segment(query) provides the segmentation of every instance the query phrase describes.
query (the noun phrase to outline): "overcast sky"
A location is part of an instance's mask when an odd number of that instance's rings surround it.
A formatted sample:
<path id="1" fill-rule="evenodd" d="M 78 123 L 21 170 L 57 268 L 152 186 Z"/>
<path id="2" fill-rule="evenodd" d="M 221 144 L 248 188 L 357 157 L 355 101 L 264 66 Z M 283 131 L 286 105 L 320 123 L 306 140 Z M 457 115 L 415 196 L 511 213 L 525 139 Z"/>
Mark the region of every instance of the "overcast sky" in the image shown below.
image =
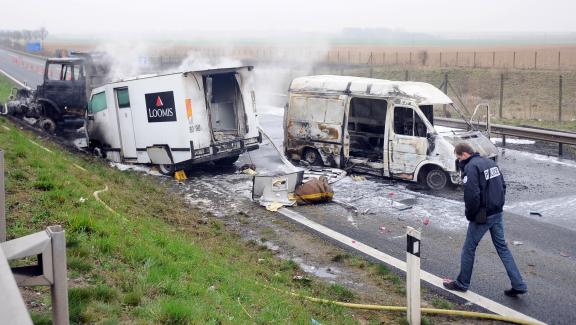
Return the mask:
<path id="1" fill-rule="evenodd" d="M 406 31 L 434 33 L 451 32 L 541 32 L 545 33 L 576 32 L 576 0 L 484 0 L 480 1 L 460 0 L 409 0 L 389 1 L 379 0 L 325 1 L 317 0 L 217 0 L 189 1 L 179 0 L 145 1 L 100 0 L 96 1 L 66 0 L 39 0 L 23 1 L 1 0 L 3 10 L 0 16 L 0 29 L 36 29 L 44 25 L 52 35 L 63 34 L 122 35 L 154 33 L 187 34 L 194 36 L 210 31 L 239 33 L 246 31 L 251 37 L 262 33 L 295 31 L 335 32 L 347 27 L 382 28 L 401 29 Z"/>

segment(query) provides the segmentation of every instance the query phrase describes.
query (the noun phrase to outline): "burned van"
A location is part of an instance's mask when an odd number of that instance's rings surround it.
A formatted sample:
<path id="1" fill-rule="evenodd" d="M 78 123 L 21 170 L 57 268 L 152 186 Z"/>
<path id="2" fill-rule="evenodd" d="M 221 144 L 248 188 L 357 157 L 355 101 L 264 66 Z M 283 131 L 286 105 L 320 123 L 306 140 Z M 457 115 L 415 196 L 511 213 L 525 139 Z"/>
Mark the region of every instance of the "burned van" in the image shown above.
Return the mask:
<path id="1" fill-rule="evenodd" d="M 192 164 L 213 161 L 218 164 L 233 164 L 243 152 L 257 149 L 262 139 L 257 126 L 254 93 L 252 87 L 252 67 L 236 67 L 232 68 L 182 72 L 162 75 L 151 75 L 109 83 L 94 89 L 89 102 L 86 119 L 86 130 L 90 148 L 114 162 L 153 164 L 158 166 L 161 173 L 168 174 Z"/>
<path id="2" fill-rule="evenodd" d="M 313 165 L 325 165 L 349 169 L 354 171 L 412 181 L 419 181 L 433 189 L 442 189 L 449 181 L 455 184 L 460 182 L 457 160 L 453 150 L 457 142 L 466 141 L 483 156 L 493 158 L 497 156 L 497 149 L 485 134 L 476 130 L 450 130 L 446 132 L 434 126 L 434 111 L 445 105 L 460 113 L 449 97 L 432 85 L 420 82 L 405 82 L 343 76 L 322 75 L 296 78 L 291 83 L 287 108 L 284 115 L 284 146 L 286 155 L 293 160 L 302 160 Z"/>

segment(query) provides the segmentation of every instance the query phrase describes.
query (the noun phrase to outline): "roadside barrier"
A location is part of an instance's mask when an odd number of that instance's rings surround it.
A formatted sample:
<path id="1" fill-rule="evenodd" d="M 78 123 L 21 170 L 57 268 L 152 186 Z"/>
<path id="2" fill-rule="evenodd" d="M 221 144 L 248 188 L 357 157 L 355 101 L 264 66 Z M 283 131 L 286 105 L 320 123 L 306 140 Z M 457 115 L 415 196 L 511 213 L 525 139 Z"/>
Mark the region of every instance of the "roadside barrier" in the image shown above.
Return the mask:
<path id="1" fill-rule="evenodd" d="M 13 290 L 14 285 L 23 286 L 37 286 L 41 285 L 50 286 L 52 302 L 52 320 L 54 325 L 69 325 L 67 276 L 65 235 L 62 226 L 49 226 L 46 230 L 5 242 L 0 244 L 1 251 L 0 261 L 0 281 L 7 284 L 8 290 L 2 290 L 0 294 L 0 301 L 6 300 L 14 303 L 0 304 L 0 324 L 32 324 L 28 321 L 29 315 L 23 313 L 25 309 L 10 310 L 13 304 L 22 299 L 19 290 Z M 37 255 L 37 264 L 24 266 L 14 267 L 11 270 L 1 266 L 11 260 L 21 259 Z"/>
<path id="2" fill-rule="evenodd" d="M 49 226 L 46 230 L 12 240 L 6 242 L 6 221 L 4 175 L 5 168 L 4 159 L 4 153 L 0 148 L 0 289 L 0 324 L 32 324 L 31 320 L 19 290 L 17 286 L 37 286 L 41 285 L 50 286 L 52 301 L 52 320 L 55 325 L 69 325 L 67 273 L 65 233 L 61 226 Z M 8 261 L 26 258 L 37 256 L 36 264 L 10 268 Z"/>

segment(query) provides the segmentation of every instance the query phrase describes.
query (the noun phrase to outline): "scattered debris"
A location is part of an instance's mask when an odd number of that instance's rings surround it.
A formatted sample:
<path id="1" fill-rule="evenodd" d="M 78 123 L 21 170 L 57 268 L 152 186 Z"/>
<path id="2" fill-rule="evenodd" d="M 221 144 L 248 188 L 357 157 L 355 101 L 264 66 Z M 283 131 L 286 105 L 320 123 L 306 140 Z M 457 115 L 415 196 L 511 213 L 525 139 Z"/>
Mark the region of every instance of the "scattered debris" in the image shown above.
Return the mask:
<path id="1" fill-rule="evenodd" d="M 564 251 L 560 251 L 560 256 L 565 257 L 570 257 L 570 254 Z"/>
<path id="2" fill-rule="evenodd" d="M 180 171 L 176 171 L 174 175 L 176 180 L 180 181 L 188 179 L 187 178 L 187 177 L 184 170 L 178 170 Z"/>
<path id="3" fill-rule="evenodd" d="M 427 216 L 423 219 L 423 223 L 424 225 L 428 225 L 430 222 L 430 220 L 428 216 Z"/>
<path id="4" fill-rule="evenodd" d="M 315 204 L 316 203 L 328 202 L 331 201 L 334 195 L 333 188 L 329 185 L 327 177 L 321 176 L 317 179 L 312 179 L 305 183 L 300 185 L 296 188 L 294 193 L 297 198 L 299 203 Z"/>
<path id="5" fill-rule="evenodd" d="M 87 200 L 83 197 L 80 197 L 78 201 L 79 203 L 83 203 Z"/>
<path id="6" fill-rule="evenodd" d="M 365 181 L 367 177 L 358 175 L 353 175 L 352 174 L 351 179 L 358 182 L 361 181 Z"/>
<path id="7" fill-rule="evenodd" d="M 530 215 L 534 215 L 537 216 L 542 217 L 542 214 L 540 212 L 530 211 L 529 213 Z"/>
<path id="8" fill-rule="evenodd" d="M 239 171 L 242 173 L 252 176 L 257 175 L 256 168 L 257 167 L 253 164 L 244 164 L 244 165 L 240 167 Z"/>
<path id="9" fill-rule="evenodd" d="M 302 282 L 304 284 L 309 284 L 311 281 L 311 279 L 301 275 L 295 275 L 293 278 L 294 281 Z"/>
<path id="10" fill-rule="evenodd" d="M 516 246 L 523 245 L 523 242 L 519 241 L 512 241 L 512 245 Z"/>
<path id="11" fill-rule="evenodd" d="M 311 319 L 311 324 L 314 325 L 321 325 L 321 323 L 314 319 Z"/>
<path id="12" fill-rule="evenodd" d="M 284 206 L 284 204 L 279 202 L 272 202 L 265 206 L 268 211 L 277 212 L 280 208 Z"/>

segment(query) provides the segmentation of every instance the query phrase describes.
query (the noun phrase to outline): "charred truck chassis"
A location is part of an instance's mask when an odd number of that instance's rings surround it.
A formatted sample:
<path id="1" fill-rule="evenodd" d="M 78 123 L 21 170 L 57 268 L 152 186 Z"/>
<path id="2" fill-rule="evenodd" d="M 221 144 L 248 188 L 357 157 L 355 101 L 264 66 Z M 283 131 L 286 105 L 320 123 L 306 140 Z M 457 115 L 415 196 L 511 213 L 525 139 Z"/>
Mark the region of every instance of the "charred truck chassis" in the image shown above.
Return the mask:
<path id="1" fill-rule="evenodd" d="M 46 60 L 43 83 L 34 90 L 24 88 L 20 89 L 14 88 L 8 102 L 2 106 L 1 114 L 34 119 L 34 124 L 48 132 L 53 132 L 57 129 L 72 127 L 76 128 L 83 125 L 83 118 L 86 111 L 88 95 L 93 87 L 103 83 L 108 71 L 108 66 L 103 58 L 96 64 L 92 55 L 85 53 L 72 53 L 73 57 L 67 58 L 53 58 Z"/>

